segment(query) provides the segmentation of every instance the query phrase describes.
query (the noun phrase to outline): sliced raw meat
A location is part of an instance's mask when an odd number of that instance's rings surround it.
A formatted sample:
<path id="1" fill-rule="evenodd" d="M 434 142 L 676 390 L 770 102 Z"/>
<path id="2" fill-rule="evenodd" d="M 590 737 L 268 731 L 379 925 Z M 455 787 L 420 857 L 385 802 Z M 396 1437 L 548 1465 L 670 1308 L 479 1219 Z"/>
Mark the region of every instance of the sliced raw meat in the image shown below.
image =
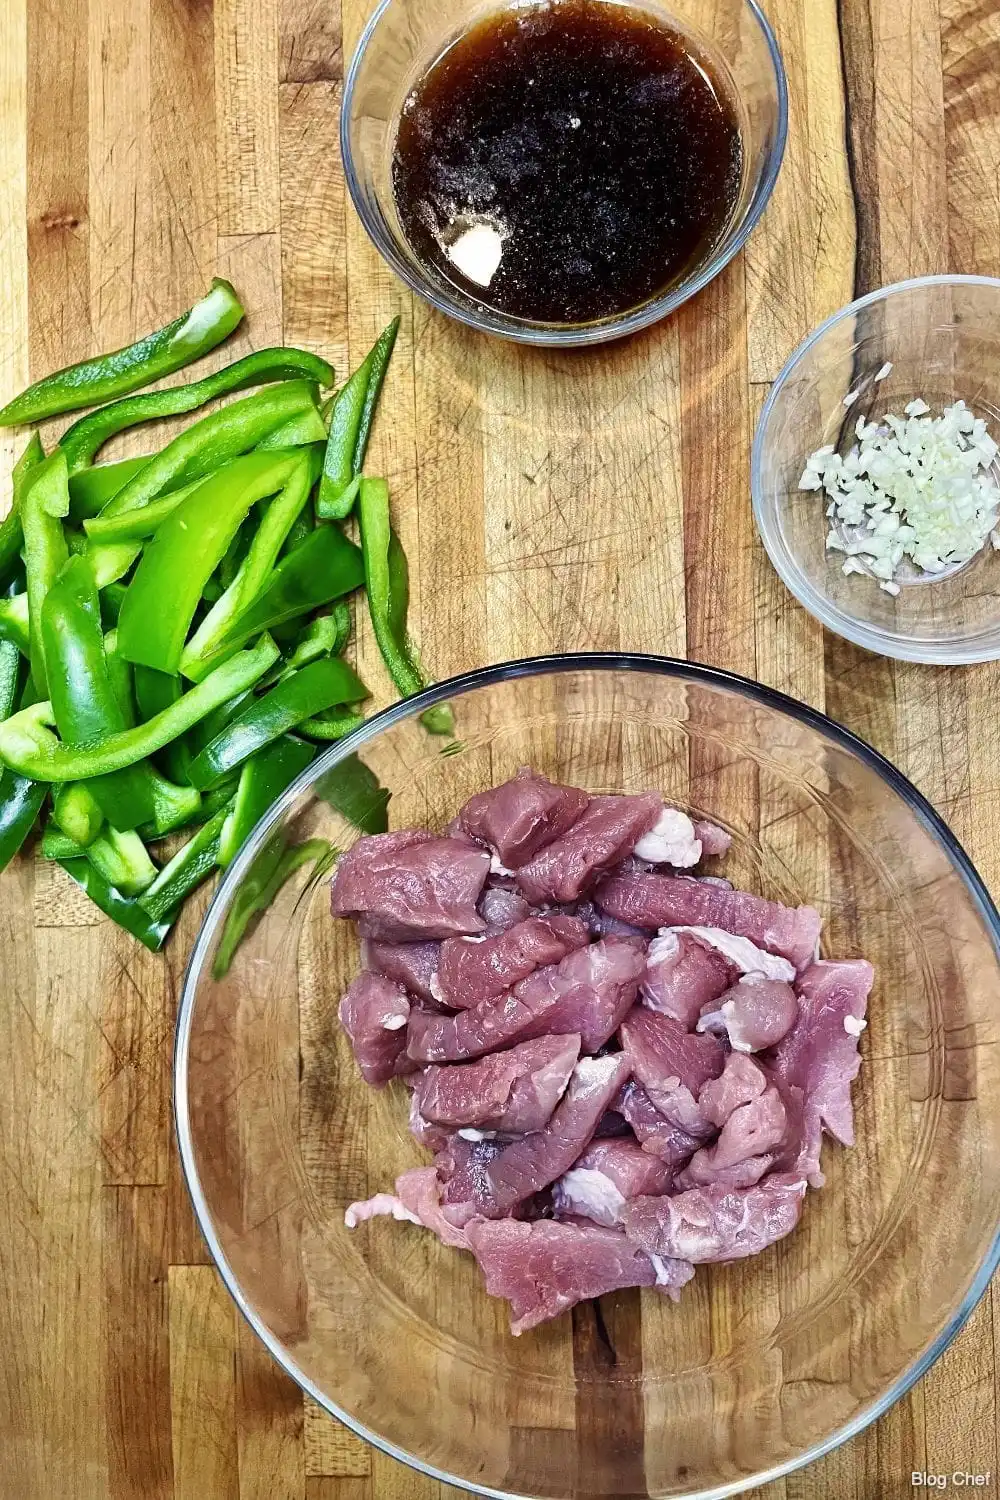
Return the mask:
<path id="1" fill-rule="evenodd" d="M 851 1084 L 861 1067 L 857 1041 L 865 1025 L 866 1003 L 875 977 L 871 964 L 861 960 L 850 962 L 816 962 L 799 979 L 799 1019 L 789 1035 L 775 1048 L 769 1060 L 777 1081 L 801 1089 L 804 1101 L 803 1170 L 809 1170 L 811 1182 L 821 1178 L 818 1166 L 820 1132 L 824 1128 L 845 1146 L 854 1144 Z"/>
<path id="2" fill-rule="evenodd" d="M 571 902 L 577 900 L 594 877 L 617 864 L 632 851 L 637 840 L 652 828 L 662 811 L 662 800 L 655 792 L 638 796 L 600 796 L 591 799 L 585 811 L 566 833 L 540 850 L 533 859 L 518 870 L 518 886 L 532 904 Z"/>
<path id="3" fill-rule="evenodd" d="M 678 936 L 689 935 L 706 948 L 716 952 L 743 975 L 754 975 L 790 982 L 797 976 L 795 966 L 786 958 L 767 952 L 746 938 L 735 935 L 721 928 L 698 926 L 678 926 L 661 930 L 660 936 L 664 938 L 671 934 Z M 701 884 L 715 884 L 717 888 L 732 892 L 733 888 L 728 882 L 721 884 L 702 877 Z"/>
<path id="4" fill-rule="evenodd" d="M 437 973 L 441 944 L 436 942 L 395 944 L 364 940 L 362 944 L 362 960 L 366 967 L 400 985 L 409 992 L 431 1002 L 435 1000 L 432 984 Z"/>
<path id="5" fill-rule="evenodd" d="M 733 1190 L 720 1186 L 691 1189 L 675 1196 L 642 1197 L 631 1202 L 622 1213 L 627 1236 L 648 1253 L 698 1263 L 734 1260 L 756 1254 L 791 1232 L 799 1221 L 806 1182 L 793 1174 L 774 1174 L 749 1189 Z"/>
<path id="6" fill-rule="evenodd" d="M 456 1212 L 464 1206 L 473 1213 L 476 1192 L 484 1185 L 487 1166 L 504 1150 L 504 1142 L 491 1139 L 471 1141 L 455 1134 L 444 1149 L 435 1156 L 435 1169 L 442 1187 L 442 1202 L 449 1206 L 449 1212 Z"/>
<path id="7" fill-rule="evenodd" d="M 592 901 L 586 900 L 569 907 L 577 917 L 585 923 L 591 936 L 601 938 L 612 936 L 635 937 L 648 942 L 652 934 L 631 924 L 620 922 L 600 911 Z"/>
<path id="8" fill-rule="evenodd" d="M 644 965 L 643 945 L 632 939 L 609 939 L 572 952 L 557 965 L 538 970 L 505 995 L 454 1016 L 438 1016 L 414 1012 L 409 1030 L 409 1053 L 416 1061 L 441 1063 L 468 1060 L 544 1034 L 582 1034 L 582 1051 L 592 1054 L 609 1040 L 634 1002 Z"/>
<path id="9" fill-rule="evenodd" d="M 418 1142 L 433 1153 L 438 1153 L 448 1146 L 450 1138 L 449 1132 L 425 1119 L 420 1112 L 418 1095 L 415 1091 L 410 1097 L 409 1128 L 411 1133 Z M 412 1077 L 406 1081 L 413 1084 L 418 1078 Z"/>
<path id="10" fill-rule="evenodd" d="M 800 970 L 813 961 L 821 929 L 820 914 L 810 907 L 789 908 L 745 892 L 731 890 L 689 877 L 652 874 L 614 875 L 599 886 L 595 898 L 599 906 L 610 915 L 641 927 L 698 926 L 723 929 L 735 935 L 749 938 L 754 944 L 790 960 Z"/>
<path id="11" fill-rule="evenodd" d="M 781 1042 L 795 1024 L 798 1013 L 798 1003 L 795 993 L 788 983 L 748 974 L 715 1003 L 704 1009 L 697 1024 L 698 1033 L 709 1031 L 727 1038 L 734 1051 L 748 1053 L 757 1052 Z"/>
<path id="12" fill-rule="evenodd" d="M 767 1087 L 768 1081 L 762 1066 L 744 1054 L 732 1053 L 726 1059 L 722 1074 L 704 1085 L 699 1094 L 698 1103 L 703 1116 L 714 1125 L 721 1128 L 736 1109 L 760 1097 Z"/>
<path id="13" fill-rule="evenodd" d="M 696 833 L 695 826 L 687 815 L 677 809 L 664 807 L 652 829 L 641 837 L 632 850 L 635 857 L 653 864 L 667 864 L 680 869 L 687 869 L 697 865 L 702 856 L 702 844 Z"/>
<path id="14" fill-rule="evenodd" d="M 566 833 L 584 812 L 590 799 L 587 794 L 578 789 L 556 785 L 529 768 L 523 768 L 513 780 L 474 796 L 465 804 L 459 815 L 460 824 L 467 834 L 487 844 L 496 852 L 503 867 L 513 871 L 525 864 L 544 846 Z"/>
<path id="15" fill-rule="evenodd" d="M 349 1039 L 363 1077 L 370 1085 L 381 1086 L 400 1073 L 413 1070 L 406 1056 L 408 1020 L 410 1016 L 410 1005 L 403 988 L 380 975 L 365 971 L 354 980 L 340 1003 L 339 1017 Z"/>
<path id="16" fill-rule="evenodd" d="M 546 1124 L 561 1097 L 579 1057 L 580 1036 L 539 1038 L 471 1063 L 427 1067 L 417 1084 L 414 1096 L 423 1120 L 452 1127 L 473 1126 L 510 1134 L 521 1134 L 539 1130 Z"/>
<path id="17" fill-rule="evenodd" d="M 499 1222 L 473 1222 L 468 1229 L 468 1242 L 484 1274 L 488 1294 L 505 1298 L 511 1304 L 511 1330 L 516 1336 L 554 1317 L 582 1301 L 632 1286 L 655 1286 L 660 1275 L 663 1287 L 679 1288 L 691 1275 L 690 1267 L 677 1267 L 663 1260 L 659 1273 L 650 1258 L 630 1243 L 623 1233 L 598 1227 L 540 1221 L 529 1224 L 505 1219 Z"/>
<path id="18" fill-rule="evenodd" d="M 732 1187 L 747 1187 L 758 1181 L 774 1162 L 776 1152 L 785 1140 L 788 1123 L 784 1105 L 777 1088 L 772 1086 L 757 1098 L 736 1108 L 728 1118 L 715 1145 L 696 1152 L 679 1183 L 680 1188 L 717 1183 Z"/>
<path id="19" fill-rule="evenodd" d="M 489 931 L 494 932 L 506 931 L 524 920 L 531 915 L 531 908 L 518 891 L 499 884 L 487 886 L 480 899 L 478 909 Z"/>
<path id="20" fill-rule="evenodd" d="M 368 1200 L 351 1204 L 345 1212 L 345 1224 L 350 1229 L 374 1217 L 385 1216 L 414 1223 L 431 1230 L 447 1245 L 462 1249 L 470 1248 L 464 1227 L 474 1218 L 469 1205 L 450 1210 L 442 1205 L 440 1183 L 434 1167 L 410 1169 L 396 1180 L 396 1194 L 380 1193 Z"/>
<path id="21" fill-rule="evenodd" d="M 732 836 L 718 825 L 706 820 L 695 820 L 694 825 L 695 836 L 699 839 L 702 845 L 702 853 L 705 858 L 723 856 L 728 852 L 732 843 Z"/>
<path id="22" fill-rule="evenodd" d="M 718 999 L 732 984 L 734 969 L 720 953 L 703 945 L 690 935 L 667 930 L 650 943 L 641 990 L 643 1003 L 648 1009 L 674 1019 L 686 1030 L 691 1030 L 704 1007 Z"/>
<path id="23" fill-rule="evenodd" d="M 673 1172 L 666 1163 L 644 1151 L 635 1139 L 594 1141 L 569 1172 L 557 1181 L 554 1188 L 554 1206 L 558 1216 L 576 1215 L 610 1227 L 619 1225 L 624 1204 L 637 1196 L 664 1193 L 670 1188 Z"/>
<path id="24" fill-rule="evenodd" d="M 573 917 L 554 915 L 531 917 L 502 933 L 482 938 L 452 938 L 442 944 L 435 997 L 454 1009 L 468 1009 L 501 995 L 539 968 L 557 963 L 569 953 L 587 944 L 589 936 L 585 923 Z"/>
<path id="25" fill-rule="evenodd" d="M 696 1097 L 704 1084 L 722 1073 L 726 1056 L 725 1047 L 713 1036 L 692 1034 L 675 1020 L 638 1006 L 625 1018 L 619 1029 L 619 1036 L 625 1052 L 630 1059 L 634 1076 L 644 1087 L 655 1105 L 662 1110 L 665 1095 L 673 1095 L 678 1083 Z"/>
<path id="26" fill-rule="evenodd" d="M 644 1151 L 658 1157 L 674 1168 L 680 1166 L 689 1160 L 693 1153 L 715 1133 L 714 1127 L 706 1122 L 692 1101 L 692 1115 L 689 1117 L 696 1126 L 695 1130 L 686 1130 L 668 1120 L 656 1107 L 643 1087 L 634 1080 L 629 1080 L 616 1101 L 616 1108 L 632 1128 Z"/>
<path id="27" fill-rule="evenodd" d="M 435 837 L 417 830 L 363 837 L 340 858 L 330 891 L 333 915 L 358 920 L 361 935 L 387 942 L 421 941 L 482 932 L 486 926 L 475 908 L 489 868 L 489 853 L 457 840 Z"/>
<path id="28" fill-rule="evenodd" d="M 628 1077 L 629 1063 L 623 1054 L 601 1058 L 584 1058 L 577 1064 L 563 1098 L 544 1129 L 513 1142 L 486 1168 L 485 1179 L 473 1194 L 479 1212 L 491 1218 L 501 1218 L 530 1196 L 548 1186 L 570 1169 L 590 1143 L 598 1123 Z"/>

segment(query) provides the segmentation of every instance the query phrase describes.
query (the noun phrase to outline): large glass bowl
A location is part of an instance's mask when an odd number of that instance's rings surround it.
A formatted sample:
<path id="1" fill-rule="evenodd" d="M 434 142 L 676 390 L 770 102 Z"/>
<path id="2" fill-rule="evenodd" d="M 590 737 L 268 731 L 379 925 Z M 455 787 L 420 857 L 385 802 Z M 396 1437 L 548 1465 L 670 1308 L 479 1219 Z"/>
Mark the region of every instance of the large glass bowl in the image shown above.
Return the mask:
<path id="1" fill-rule="evenodd" d="M 843 574 L 844 553 L 828 549 L 827 494 L 798 488 L 808 457 L 820 448 L 831 444 L 845 457 L 855 444 L 858 418 L 878 423 L 886 413 L 902 415 L 908 402 L 921 397 L 936 415 L 960 399 L 987 423 L 993 436 L 1000 441 L 1000 279 L 971 276 L 931 276 L 878 290 L 834 314 L 796 350 L 773 386 L 757 427 L 752 458 L 752 493 L 756 524 L 773 565 L 800 603 L 826 627 L 866 649 L 895 658 L 946 666 L 1000 658 L 1000 552 L 988 543 L 968 564 L 932 578 L 915 570 L 900 573 L 899 595 L 884 592 L 871 576 Z M 1000 484 L 1000 458 L 992 466 L 994 479 Z"/>
<path id="2" fill-rule="evenodd" d="M 596 655 L 536 660 L 483 670 L 396 706 L 321 758 L 263 820 L 223 881 L 193 954 L 183 996 L 176 1052 L 176 1112 L 183 1163 L 202 1230 L 235 1301 L 277 1360 L 320 1403 L 370 1441 L 424 1471 L 487 1495 L 546 1497 L 724 1496 L 794 1469 L 858 1432 L 904 1393 L 950 1342 L 984 1291 L 1000 1256 L 1000 917 L 961 847 L 921 795 L 877 753 L 820 714 L 756 684 L 710 669 L 657 657 Z M 750 1261 L 702 1268 L 677 1305 L 650 1291 L 619 1292 L 516 1340 L 509 1334 L 506 1306 L 487 1298 L 473 1261 L 414 1226 L 384 1220 L 347 1232 L 342 1211 L 425 1158 L 407 1131 L 407 1094 L 400 1083 L 378 1093 L 363 1085 L 337 1022 L 338 999 L 359 965 L 354 930 L 329 916 L 328 878 L 303 865 L 240 945 L 226 977 L 212 978 L 220 936 L 284 848 L 323 838 L 344 849 L 359 835 L 334 804 L 358 807 L 359 762 L 390 790 L 389 825 L 443 827 L 466 798 L 527 764 L 596 793 L 651 788 L 725 825 L 735 837 L 727 872 L 754 889 L 821 908 L 828 954 L 869 957 L 878 971 L 855 1096 L 857 1146 L 824 1148 L 825 1189 L 809 1194 L 795 1234 Z M 446 697 L 455 708 L 455 743 L 428 736 L 418 714 Z"/>
<path id="3" fill-rule="evenodd" d="M 377 250 L 407 285 L 442 312 L 482 331 L 528 343 L 569 347 L 592 344 L 631 334 L 665 317 L 713 279 L 740 250 L 767 207 L 783 159 L 788 127 L 788 100 L 786 76 L 775 35 L 756 0 L 633 0 L 635 6 L 691 35 L 730 84 L 740 117 L 745 165 L 739 193 L 728 223 L 710 254 L 665 291 L 624 314 L 577 325 L 535 323 L 488 308 L 416 257 L 402 228 L 393 193 L 392 166 L 399 116 L 411 87 L 456 39 L 485 15 L 507 7 L 500 0 L 381 0 L 359 42 L 345 81 L 341 121 L 341 145 L 347 184 L 357 211 Z"/>

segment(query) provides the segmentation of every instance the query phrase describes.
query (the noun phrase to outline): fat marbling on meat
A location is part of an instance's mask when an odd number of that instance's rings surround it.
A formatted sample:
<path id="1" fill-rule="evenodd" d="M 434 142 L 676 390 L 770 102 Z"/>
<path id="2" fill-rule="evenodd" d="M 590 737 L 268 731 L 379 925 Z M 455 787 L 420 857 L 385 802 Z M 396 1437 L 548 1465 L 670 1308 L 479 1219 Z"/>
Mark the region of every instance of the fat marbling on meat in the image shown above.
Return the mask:
<path id="1" fill-rule="evenodd" d="M 559 1178 L 554 1187 L 554 1204 L 557 1217 L 577 1216 L 588 1218 L 607 1227 L 619 1226 L 625 1203 L 639 1196 L 664 1193 L 670 1189 L 673 1171 L 666 1162 L 644 1151 L 635 1139 L 594 1140 L 569 1171 Z"/>
<path id="2" fill-rule="evenodd" d="M 724 1186 L 694 1188 L 674 1196 L 649 1196 L 636 1199 L 624 1208 L 623 1221 L 627 1236 L 648 1253 L 674 1258 L 694 1264 L 732 1260 L 756 1254 L 790 1233 L 799 1221 L 806 1184 L 804 1179 L 793 1174 L 773 1174 L 751 1188 L 731 1189 Z"/>
<path id="3" fill-rule="evenodd" d="M 649 1009 L 676 1020 L 687 1031 L 693 1027 L 704 1007 L 717 1000 L 731 985 L 735 970 L 723 955 L 699 942 L 692 935 L 666 930 L 650 943 L 641 990 L 643 1004 Z"/>
<path id="4" fill-rule="evenodd" d="M 408 1021 L 411 1011 L 406 994 L 399 986 L 380 975 L 366 971 L 357 976 L 340 1002 L 339 1016 L 363 1076 L 370 1085 L 381 1087 L 395 1076 L 414 1069 L 406 1054 Z"/>

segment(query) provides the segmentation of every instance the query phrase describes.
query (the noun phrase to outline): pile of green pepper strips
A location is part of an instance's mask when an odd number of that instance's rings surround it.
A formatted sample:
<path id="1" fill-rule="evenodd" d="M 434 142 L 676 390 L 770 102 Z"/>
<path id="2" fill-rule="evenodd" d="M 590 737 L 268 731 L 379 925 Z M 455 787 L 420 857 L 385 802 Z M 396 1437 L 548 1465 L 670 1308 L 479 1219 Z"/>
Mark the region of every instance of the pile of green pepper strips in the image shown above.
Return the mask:
<path id="1" fill-rule="evenodd" d="M 406 634 L 408 579 L 405 555 L 390 525 L 388 486 L 362 474 L 369 436 L 399 325 L 393 322 L 343 389 L 320 405 L 320 391 L 334 387 L 334 370 L 313 353 L 287 347 L 256 352 L 194 383 L 130 396 L 219 346 L 243 319 L 243 309 L 230 283 L 219 280 L 185 316 L 126 349 L 73 366 L 37 382 L 0 411 L 0 425 L 30 424 L 85 407 L 98 407 L 71 425 L 48 456 L 35 432 L 13 471 L 13 505 L 0 529 L 0 867 L 10 862 L 49 803 L 42 844 L 102 910 L 154 951 L 160 949 L 186 897 L 217 868 L 226 866 L 270 804 L 312 760 L 322 742 L 341 738 L 362 723 L 358 708 L 369 692 L 341 655 L 352 629 L 347 597 L 364 585 L 377 644 L 400 694 L 409 695 L 426 685 Z M 141 423 L 194 412 L 212 400 L 253 387 L 261 388 L 198 419 L 154 455 L 96 466 L 94 460 L 108 439 Z M 271 860 L 255 909 L 304 858 L 300 849 Z M 161 869 L 146 847 L 185 828 L 197 830 Z M 450 733 L 450 714 L 439 709 L 424 717 L 430 732 Z M 352 510 L 357 512 L 360 548 L 341 529 Z M 323 859 L 326 849 L 309 845 L 305 854 Z"/>

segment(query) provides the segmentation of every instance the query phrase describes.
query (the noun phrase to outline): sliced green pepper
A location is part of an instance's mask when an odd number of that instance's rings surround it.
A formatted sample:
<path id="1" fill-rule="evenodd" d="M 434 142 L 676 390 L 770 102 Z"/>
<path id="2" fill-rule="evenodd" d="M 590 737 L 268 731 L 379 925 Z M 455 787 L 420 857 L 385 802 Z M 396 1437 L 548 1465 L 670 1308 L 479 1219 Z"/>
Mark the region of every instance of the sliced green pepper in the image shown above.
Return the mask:
<path id="1" fill-rule="evenodd" d="M 142 908 L 153 918 L 162 918 L 178 908 L 179 904 L 218 867 L 221 830 L 228 815 L 228 807 L 224 807 L 192 837 L 160 872 L 157 878 L 141 897 Z"/>
<path id="2" fill-rule="evenodd" d="M 206 479 L 202 477 L 157 499 L 138 509 L 115 516 L 97 516 L 84 520 L 84 529 L 91 543 L 109 544 L 142 540 L 155 534 L 159 527 Z"/>
<path id="3" fill-rule="evenodd" d="M 5 769 L 0 775 L 0 871 L 4 870 L 21 848 L 37 819 L 48 788 L 43 785 Z"/>
<path id="4" fill-rule="evenodd" d="M 42 636 L 42 610 L 44 599 L 70 556 L 62 521 L 69 511 L 68 477 L 65 458 L 57 450 L 33 469 L 24 493 L 21 508 L 24 537 L 29 615 L 30 653 L 32 675 L 37 689 L 42 695 L 48 690 Z"/>
<path id="5" fill-rule="evenodd" d="M 313 405 L 304 409 L 264 436 L 256 445 L 256 451 L 261 451 L 317 445 L 321 454 L 327 442 L 327 433 L 319 410 Z"/>
<path id="6" fill-rule="evenodd" d="M 5 645 L 12 645 L 19 654 L 30 655 L 30 630 L 29 601 L 27 593 L 19 593 L 0 600 L 0 641 Z"/>
<path id="7" fill-rule="evenodd" d="M 149 888 L 155 880 L 157 872 L 140 837 L 133 831 L 121 833 L 112 828 L 105 827 L 86 847 L 76 847 L 73 857 L 83 856 L 99 875 L 124 896 L 135 896 Z M 64 826 L 61 831 L 66 838 L 73 837 Z"/>
<path id="8" fill-rule="evenodd" d="M 0 639 L 0 721 L 5 720 L 14 710 L 24 683 L 24 669 L 22 661 L 23 647 L 8 639 Z M 0 607 L 9 601 L 0 601 Z"/>
<path id="9" fill-rule="evenodd" d="M 187 731 L 210 711 L 256 683 L 278 659 L 277 647 L 266 635 L 255 647 L 229 659 L 201 683 L 148 722 L 80 748 L 61 744 L 48 726 L 55 722 L 51 703 L 44 701 L 22 710 L 0 726 L 0 759 L 13 769 L 38 781 L 53 782 L 85 780 L 130 766 L 150 756 Z"/>
<path id="10" fill-rule="evenodd" d="M 160 952 L 173 924 L 173 918 L 153 918 L 133 899 L 126 898 L 98 873 L 86 858 L 68 858 L 56 856 L 62 867 L 94 904 L 118 925 L 135 937 L 153 952 Z"/>
<path id="11" fill-rule="evenodd" d="M 213 976 L 217 981 L 227 975 L 236 951 L 254 917 L 269 908 L 290 877 L 306 864 L 316 861 L 312 879 L 319 879 L 331 866 L 336 853 L 326 840 L 312 839 L 290 849 L 286 848 L 283 835 L 279 835 L 265 846 L 244 879 L 234 899 L 227 918 L 213 964 Z"/>
<path id="12" fill-rule="evenodd" d="M 334 526 L 323 526 L 314 531 L 278 564 L 258 598 L 235 619 L 219 647 L 219 656 L 238 647 L 262 630 L 272 630 L 356 589 L 364 580 L 364 566 L 361 551 Z"/>
<path id="13" fill-rule="evenodd" d="M 89 559 L 98 590 L 101 591 L 125 577 L 142 551 L 141 542 L 126 542 L 91 543 L 84 547 L 81 554 Z"/>
<path id="14" fill-rule="evenodd" d="M 71 474 L 91 464 L 96 453 L 112 436 L 143 423 L 191 412 L 222 396 L 254 386 L 262 386 L 286 380 L 303 379 L 328 387 L 333 384 L 334 372 L 328 363 L 312 353 L 292 348 L 274 348 L 255 352 L 196 382 L 128 398 L 93 412 L 78 421 L 62 435 L 60 445 L 66 453 Z"/>
<path id="15" fill-rule="evenodd" d="M 33 384 L 0 411 L 0 427 L 40 421 L 50 417 L 117 398 L 181 369 L 220 344 L 240 324 L 244 311 L 233 288 L 226 280 L 214 279 L 209 293 L 177 320 L 126 348 L 64 368 Z"/>
<path id="16" fill-rule="evenodd" d="M 77 845 L 79 850 L 85 850 L 97 838 L 105 821 L 103 812 L 86 782 L 78 782 L 59 788 L 53 797 L 53 819 L 63 834 Z"/>
<path id="17" fill-rule="evenodd" d="M 340 601 L 333 608 L 330 614 L 318 616 L 301 631 L 292 651 L 287 658 L 263 685 L 270 685 L 272 681 L 284 680 L 301 667 L 315 660 L 340 655 L 349 638 L 351 622 L 350 610 L 346 602 Z"/>
<path id="18" fill-rule="evenodd" d="M 4 579 L 11 567 L 17 564 L 23 543 L 23 534 L 20 509 L 28 474 L 44 460 L 44 450 L 37 431 L 32 436 L 16 463 L 12 473 L 12 499 L 10 511 L 0 524 L 0 580 Z"/>
<path id="19" fill-rule="evenodd" d="M 236 795 L 223 828 L 220 842 L 219 863 L 223 868 L 229 864 L 253 829 L 279 796 L 312 761 L 316 753 L 316 748 L 288 735 L 266 747 L 243 765 Z"/>
<path id="20" fill-rule="evenodd" d="M 113 497 L 133 478 L 153 460 L 150 454 L 84 469 L 76 473 L 71 473 L 69 481 L 70 499 L 70 517 L 76 524 L 97 516 Z"/>
<path id="21" fill-rule="evenodd" d="M 234 619 L 257 598 L 273 571 L 282 545 L 292 525 L 306 503 L 318 472 L 318 464 L 307 451 L 297 458 L 281 490 L 268 505 L 238 571 L 222 596 L 209 612 L 185 647 L 179 663 L 182 673 L 195 680 L 204 675 L 206 663 L 218 648 Z"/>
<path id="22" fill-rule="evenodd" d="M 143 555 L 127 593 L 119 619 L 119 649 L 125 659 L 173 674 L 178 670 L 186 638 L 205 585 L 222 558 L 252 504 L 282 487 L 300 462 L 297 456 L 251 454 L 233 461 L 203 482 L 160 527 Z"/>
<path id="23" fill-rule="evenodd" d="M 106 629 L 112 629 L 116 627 L 127 590 L 127 586 L 119 582 L 104 586 L 100 593 L 100 601 L 102 621 Z"/>
<path id="24" fill-rule="evenodd" d="M 325 773 L 317 782 L 316 795 L 325 801 L 362 832 L 369 834 L 386 833 L 388 826 L 388 806 L 391 796 L 390 790 L 382 785 L 373 771 L 355 754 L 350 754 Z"/>
<path id="25" fill-rule="evenodd" d="M 315 388 L 305 381 L 289 381 L 259 391 L 201 419 L 180 433 L 110 500 L 103 514 L 116 515 L 135 509 L 195 478 L 211 475 L 223 465 L 250 451 L 269 433 L 292 417 L 315 407 Z"/>
<path id="26" fill-rule="evenodd" d="M 298 727 L 300 732 L 310 738 L 326 742 L 335 742 L 348 736 L 362 726 L 365 720 L 362 715 L 350 712 L 321 714 L 302 721 Z"/>
<path id="27" fill-rule="evenodd" d="M 303 720 L 339 703 L 359 701 L 368 696 L 368 690 L 348 665 L 340 660 L 313 662 L 256 700 L 195 758 L 188 771 L 192 784 L 203 789 L 209 788 L 252 755 L 283 736 Z"/>
<path id="28" fill-rule="evenodd" d="M 146 722 L 177 702 L 183 694 L 183 686 L 180 677 L 140 665 L 134 668 L 134 687 L 140 718 Z M 175 783 L 186 783 L 192 752 L 185 739 L 176 739 L 162 749 L 158 758 L 164 773 Z"/>
<path id="29" fill-rule="evenodd" d="M 331 411 L 329 436 L 317 504 L 317 514 L 324 519 L 341 519 L 349 513 L 355 497 L 350 488 L 352 480 L 361 474 L 380 394 L 401 323 L 398 316 L 383 333 L 363 363 L 336 398 Z"/>

